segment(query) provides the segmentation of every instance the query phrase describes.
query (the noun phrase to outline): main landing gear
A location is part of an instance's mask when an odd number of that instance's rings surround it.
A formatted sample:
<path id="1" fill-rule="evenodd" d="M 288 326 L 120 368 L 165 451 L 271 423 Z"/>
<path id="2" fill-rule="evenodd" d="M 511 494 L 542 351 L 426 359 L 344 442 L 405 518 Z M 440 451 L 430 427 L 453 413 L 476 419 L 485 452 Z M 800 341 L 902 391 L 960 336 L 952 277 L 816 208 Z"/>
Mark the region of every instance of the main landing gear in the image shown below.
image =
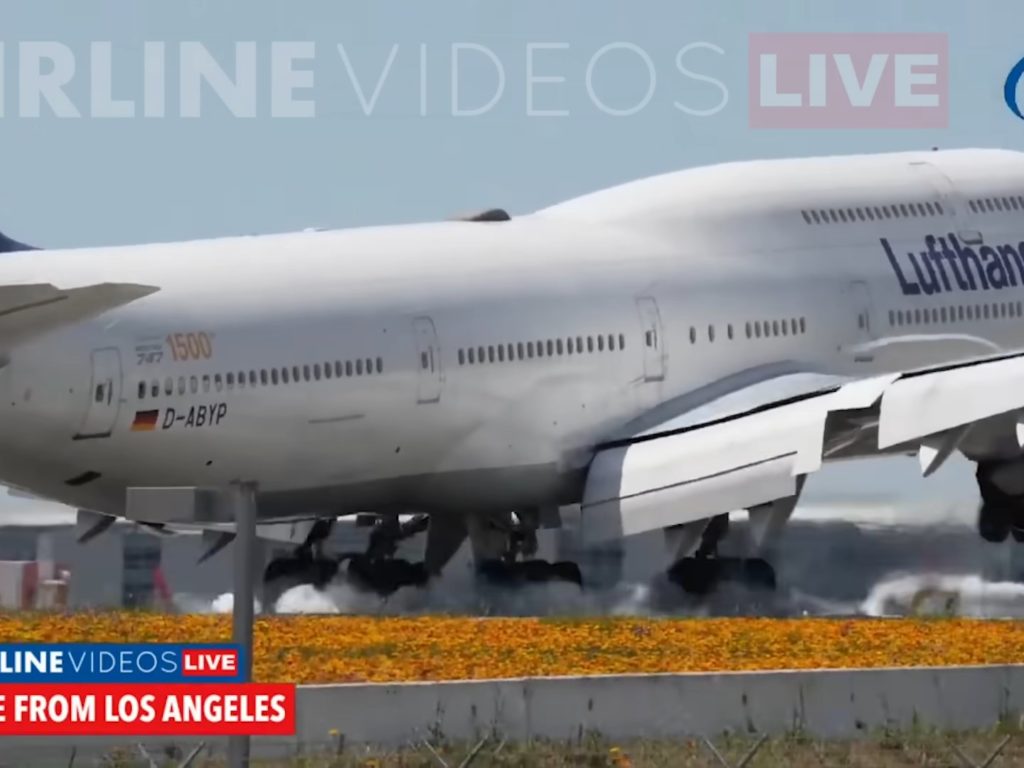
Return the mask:
<path id="1" fill-rule="evenodd" d="M 774 569 L 769 562 L 761 558 L 719 557 L 718 546 L 729 530 L 729 515 L 723 514 L 711 519 L 704 530 L 700 544 L 693 555 L 676 560 L 667 572 L 668 580 L 688 593 L 695 595 L 708 595 L 722 582 L 737 582 L 752 588 L 773 591 L 776 587 L 776 577 Z"/>
<path id="2" fill-rule="evenodd" d="M 273 559 L 264 571 L 264 584 L 286 579 L 309 584 L 320 591 L 333 581 L 344 567 L 352 585 L 361 591 L 373 593 L 386 598 L 405 586 L 425 586 L 430 577 L 423 562 L 412 562 L 395 557 L 399 542 L 427 530 L 430 519 L 425 515 L 418 515 L 401 524 L 396 516 L 383 517 L 378 520 L 370 534 L 366 553 L 349 552 L 334 557 L 324 553 L 324 543 L 333 529 L 335 521 L 326 519 L 317 521 L 306 540 L 291 556 Z"/>
<path id="3" fill-rule="evenodd" d="M 1020 476 L 1020 467 L 1017 462 L 997 463 L 979 462 L 976 474 L 980 494 L 982 501 L 978 514 L 978 532 L 983 539 L 992 543 L 1000 543 L 1005 541 L 1012 535 L 1015 542 L 1024 542 L 1024 494 L 1019 493 L 1019 488 L 1012 487 L 1020 483 L 1014 475 Z M 997 478 L 1001 479 L 1011 490 L 1002 489 Z"/>
<path id="4" fill-rule="evenodd" d="M 551 562 L 533 557 L 537 550 L 537 530 L 540 524 L 530 513 L 522 512 L 503 515 L 494 515 L 471 526 L 470 534 L 478 576 L 493 584 L 505 587 L 517 587 L 529 584 L 559 582 L 572 583 L 583 589 L 582 573 L 577 563 L 569 561 Z"/>

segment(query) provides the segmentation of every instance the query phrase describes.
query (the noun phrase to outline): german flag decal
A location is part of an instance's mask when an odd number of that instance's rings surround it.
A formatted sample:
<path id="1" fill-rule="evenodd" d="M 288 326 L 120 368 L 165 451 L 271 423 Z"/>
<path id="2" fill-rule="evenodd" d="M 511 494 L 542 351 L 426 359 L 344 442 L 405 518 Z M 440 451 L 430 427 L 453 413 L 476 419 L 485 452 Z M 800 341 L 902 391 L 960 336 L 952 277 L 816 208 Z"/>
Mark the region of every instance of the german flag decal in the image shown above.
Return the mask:
<path id="1" fill-rule="evenodd" d="M 131 426 L 131 431 L 151 431 L 156 429 L 159 415 L 159 409 L 136 412 L 134 420 Z"/>

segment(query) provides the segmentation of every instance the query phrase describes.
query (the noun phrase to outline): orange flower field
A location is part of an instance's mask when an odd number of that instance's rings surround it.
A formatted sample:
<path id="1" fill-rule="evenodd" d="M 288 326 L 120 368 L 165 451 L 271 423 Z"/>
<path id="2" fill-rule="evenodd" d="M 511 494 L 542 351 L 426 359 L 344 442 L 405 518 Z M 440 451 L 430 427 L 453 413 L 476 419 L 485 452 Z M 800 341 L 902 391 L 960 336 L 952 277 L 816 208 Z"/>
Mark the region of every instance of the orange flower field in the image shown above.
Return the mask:
<path id="1" fill-rule="evenodd" d="M 309 683 L 467 679 L 506 677 L 624 673 L 811 668 L 1000 664 L 1024 662 L 1024 622 L 951 619 L 900 620 L 848 619 L 661 619 L 615 618 L 553 619 L 424 617 L 293 616 L 257 619 L 255 639 L 255 677 L 262 681 Z M 0 615 L 0 642 L 223 642 L 230 639 L 230 616 L 136 614 L 130 613 Z"/>

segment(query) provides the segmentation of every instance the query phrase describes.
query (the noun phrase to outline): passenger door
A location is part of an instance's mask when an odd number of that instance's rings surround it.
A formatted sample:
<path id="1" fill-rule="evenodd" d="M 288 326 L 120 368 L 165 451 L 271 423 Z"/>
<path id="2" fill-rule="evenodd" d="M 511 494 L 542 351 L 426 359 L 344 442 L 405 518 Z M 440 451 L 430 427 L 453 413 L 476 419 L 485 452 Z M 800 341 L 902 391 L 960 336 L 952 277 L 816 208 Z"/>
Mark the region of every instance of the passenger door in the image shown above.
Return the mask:
<path id="1" fill-rule="evenodd" d="M 92 374 L 87 413 L 81 428 L 74 438 L 78 440 L 110 437 L 116 422 L 121 401 L 122 374 L 120 354 L 117 348 L 95 349 L 92 354 Z"/>
<path id="2" fill-rule="evenodd" d="M 436 328 L 431 318 L 427 317 L 418 317 L 413 322 L 413 327 L 415 339 L 417 356 L 416 364 L 417 372 L 417 402 L 421 404 L 438 403 L 441 397 L 443 378 L 440 350 Z"/>
<path id="3" fill-rule="evenodd" d="M 644 375 L 644 380 L 648 382 L 661 381 L 665 379 L 665 350 L 660 313 L 655 299 L 651 297 L 641 297 L 636 300 L 637 308 L 641 322 Z"/>

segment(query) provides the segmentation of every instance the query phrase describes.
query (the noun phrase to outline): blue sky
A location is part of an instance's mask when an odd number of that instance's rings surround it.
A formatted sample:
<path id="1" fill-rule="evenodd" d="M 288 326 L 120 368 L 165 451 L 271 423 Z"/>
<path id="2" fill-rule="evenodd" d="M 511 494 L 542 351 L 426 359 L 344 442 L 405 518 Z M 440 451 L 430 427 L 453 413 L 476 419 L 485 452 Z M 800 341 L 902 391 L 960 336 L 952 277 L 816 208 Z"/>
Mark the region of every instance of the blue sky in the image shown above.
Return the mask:
<path id="1" fill-rule="evenodd" d="M 859 0 L 855 3 L 814 0 L 741 1 L 655 0 L 631 4 L 610 0 L 519 0 L 511 2 L 468 0 L 341 2 L 334 0 L 235 0 L 128 3 L 111 0 L 5 0 L 1 11 L 5 117 L 0 119 L 0 229 L 19 239 L 49 247 L 112 244 L 433 219 L 495 205 L 522 212 L 631 178 L 707 163 L 744 158 L 958 146 L 998 146 L 1024 150 L 1024 123 L 1009 113 L 1001 97 L 1007 71 L 1024 55 L 1021 0 L 987 0 L 984 4 L 947 0 Z M 756 131 L 747 127 L 747 34 L 754 32 L 894 32 L 947 32 L 951 60 L 950 126 L 943 130 L 855 131 Z M 119 120 L 18 117 L 18 45 L 30 41 L 57 41 L 73 51 L 77 72 L 67 92 L 81 111 L 89 111 L 90 43 L 112 42 L 114 96 L 141 101 L 143 43 L 162 40 L 168 46 L 168 118 Z M 177 48 L 184 41 L 200 42 L 229 69 L 238 42 L 254 41 L 257 49 L 257 118 L 236 119 L 216 99 L 208 98 L 198 120 L 175 115 Z M 587 91 L 586 66 L 603 46 L 625 42 L 644 50 L 655 65 L 656 85 L 647 108 L 627 117 L 611 117 L 595 107 Z M 314 41 L 315 119 L 275 119 L 268 116 L 270 44 L 275 41 Z M 451 50 L 458 42 L 483 47 L 495 53 L 505 73 L 505 88 L 497 105 L 479 118 L 451 116 Z M 651 81 L 641 59 L 618 50 L 594 66 L 593 88 L 609 106 L 629 106 L 642 100 Z M 568 117 L 530 118 L 526 110 L 526 50 L 530 43 L 560 43 L 537 58 L 544 73 L 562 75 L 564 83 L 536 88 L 537 108 L 569 110 Z M 464 54 L 458 85 L 464 105 L 480 105 L 495 93 L 497 74 L 480 52 Z M 693 117 L 672 106 L 677 101 L 696 111 L 722 104 L 723 89 L 682 75 L 674 65 L 678 51 L 698 42 L 685 61 L 693 71 L 724 84 L 729 101 L 713 116 Z M 395 51 L 372 115 L 362 109 L 352 73 L 368 93 Z M 343 45 L 351 72 L 337 49 Z"/>
<path id="2" fill-rule="evenodd" d="M 126 3 L 113 0 L 5 0 L 2 10 L 7 116 L 0 120 L 0 230 L 47 247 L 107 244 L 437 218 L 496 204 L 520 212 L 629 178 L 710 162 L 751 157 L 971 145 L 1024 148 L 1024 125 L 1002 103 L 1002 81 L 1024 50 L 1019 34 L 1024 10 L 1018 0 L 989 0 L 983 4 L 930 0 L 863 0 L 853 3 L 789 0 L 710 3 L 693 0 L 657 0 L 636 4 L 599 0 L 522 0 L 502 3 L 462 0 L 347 2 L 308 0 L 285 4 L 263 0 L 188 0 L 178 3 Z M 944 32 L 950 36 L 952 71 L 950 128 L 926 131 L 755 131 L 746 126 L 746 39 L 750 32 L 841 32 Z M 175 104 L 176 48 L 183 41 L 199 41 L 228 68 L 237 42 L 256 41 L 260 65 L 258 118 L 236 119 L 214 98 L 207 99 L 200 119 L 118 120 L 17 117 L 17 43 L 56 40 L 74 51 L 77 70 L 68 92 L 82 111 L 89 110 L 90 42 L 111 41 L 113 48 L 114 95 L 139 99 L 144 41 L 164 41 L 168 47 L 168 100 Z M 631 117 L 609 117 L 589 103 L 585 79 L 587 64 L 604 45 L 624 41 L 644 49 L 656 66 L 657 86 L 649 106 Z M 274 41 L 315 41 L 315 119 L 273 119 L 268 116 L 270 43 Z M 450 51 L 453 43 L 472 43 L 495 51 L 506 73 L 506 89 L 497 106 L 479 118 L 450 116 Z M 637 104 L 650 83 L 642 61 L 626 51 L 603 56 L 593 75 L 594 89 L 611 106 Z M 564 75 L 565 84 L 536 87 L 538 107 L 570 110 L 568 118 L 531 118 L 526 115 L 526 45 L 539 42 L 569 45 L 537 56 L 538 70 Z M 460 69 L 460 91 L 467 105 L 484 103 L 496 89 L 496 71 L 482 56 L 466 53 Z M 714 107 L 723 98 L 716 86 L 685 77 L 674 68 L 677 51 L 697 41 L 721 48 L 693 50 L 685 60 L 690 69 L 725 83 L 730 95 L 726 107 L 710 118 L 691 117 L 672 106 L 677 101 L 696 109 Z M 395 44 L 399 47 L 372 114 L 365 116 L 337 45 L 343 45 L 359 83 L 370 93 Z M 426 70 L 428 115 L 420 115 L 420 69 Z M 420 67 L 420 45 L 427 48 L 427 67 Z"/>

